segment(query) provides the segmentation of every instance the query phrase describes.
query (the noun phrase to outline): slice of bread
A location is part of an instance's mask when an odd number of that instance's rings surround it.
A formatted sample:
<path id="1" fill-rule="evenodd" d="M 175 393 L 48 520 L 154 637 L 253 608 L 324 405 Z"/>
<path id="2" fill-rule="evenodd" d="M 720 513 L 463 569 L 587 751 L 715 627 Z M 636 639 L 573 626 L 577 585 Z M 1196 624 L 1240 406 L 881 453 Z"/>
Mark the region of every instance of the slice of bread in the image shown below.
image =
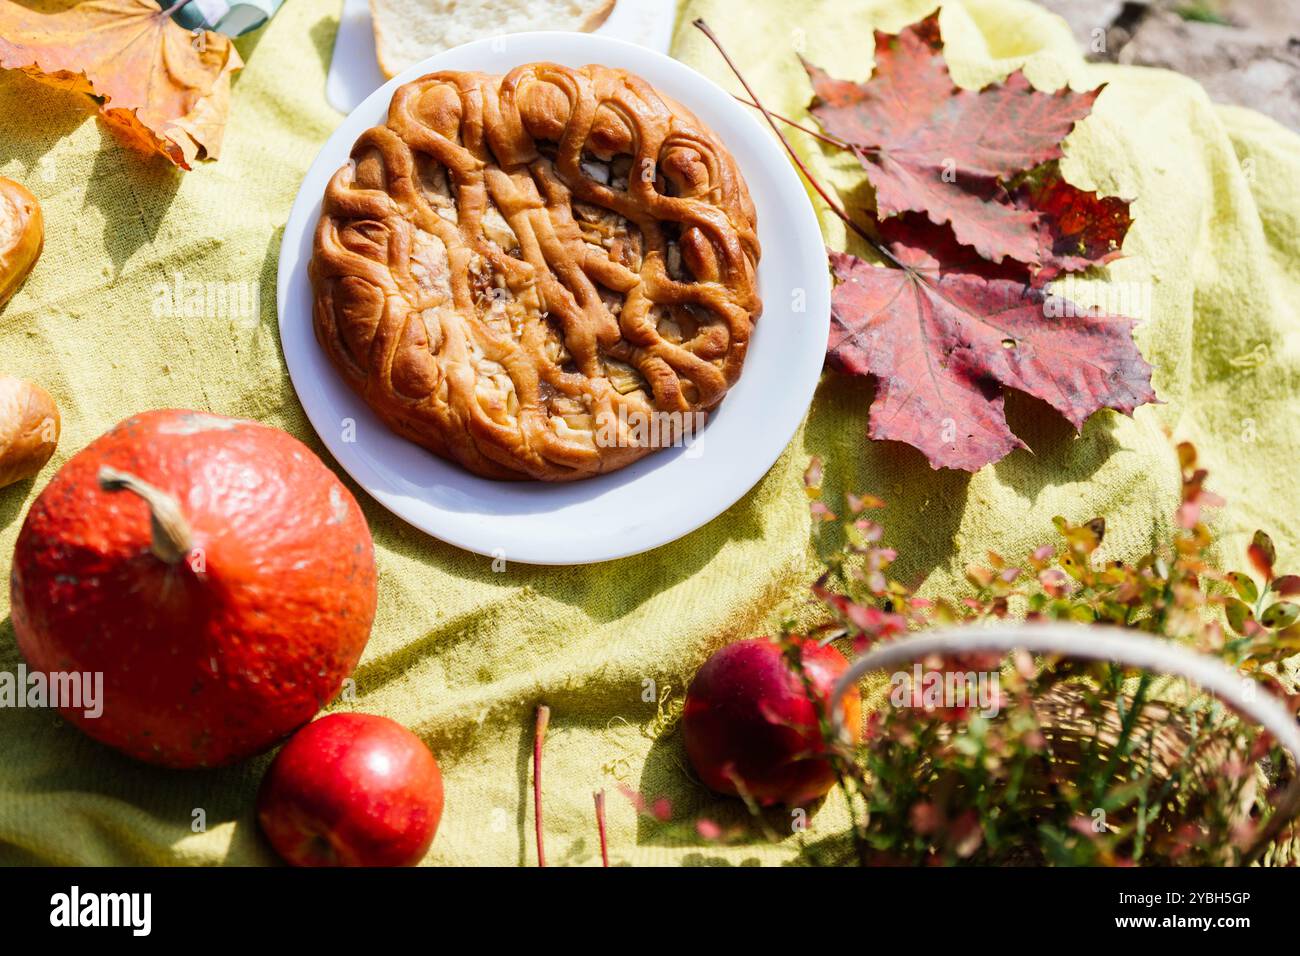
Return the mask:
<path id="1" fill-rule="evenodd" d="M 390 78 L 417 62 L 439 52 L 473 40 L 523 31 L 548 30 L 593 31 L 605 21 L 614 7 L 615 0 L 370 0 L 378 61 L 381 71 Z"/>

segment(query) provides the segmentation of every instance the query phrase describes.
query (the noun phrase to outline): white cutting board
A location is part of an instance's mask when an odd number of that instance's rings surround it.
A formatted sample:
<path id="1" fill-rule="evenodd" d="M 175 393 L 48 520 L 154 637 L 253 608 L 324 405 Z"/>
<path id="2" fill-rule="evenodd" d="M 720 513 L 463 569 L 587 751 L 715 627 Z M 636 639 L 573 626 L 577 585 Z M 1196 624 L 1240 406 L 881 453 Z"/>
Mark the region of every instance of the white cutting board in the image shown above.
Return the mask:
<path id="1" fill-rule="evenodd" d="M 350 113 L 372 92 L 386 81 L 377 64 L 369 0 L 344 0 L 343 8 L 327 82 L 327 99 L 339 112 Z M 676 0 L 618 0 L 607 21 L 595 33 L 623 39 L 662 53 L 668 53 L 676 14 Z"/>

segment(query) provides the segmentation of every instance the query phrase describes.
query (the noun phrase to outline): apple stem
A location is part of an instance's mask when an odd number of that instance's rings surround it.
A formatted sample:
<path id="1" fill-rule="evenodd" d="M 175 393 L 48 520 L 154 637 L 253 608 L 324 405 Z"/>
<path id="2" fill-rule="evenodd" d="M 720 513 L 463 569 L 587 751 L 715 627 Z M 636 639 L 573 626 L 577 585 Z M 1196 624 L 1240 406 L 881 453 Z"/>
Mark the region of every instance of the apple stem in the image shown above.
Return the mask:
<path id="1" fill-rule="evenodd" d="M 160 560 L 169 565 L 176 565 L 193 550 L 193 537 L 191 529 L 182 514 L 176 498 L 133 474 L 102 465 L 98 474 L 98 481 L 102 490 L 112 492 L 127 490 L 144 500 L 150 509 L 152 538 L 150 551 Z"/>
<path id="2" fill-rule="evenodd" d="M 883 243 L 853 219 L 848 213 L 827 191 L 814 176 L 793 148 L 770 113 L 759 99 L 712 30 L 702 18 L 698 18 L 691 23 L 706 36 L 719 52 L 730 69 L 750 97 L 753 106 L 759 110 L 801 173 L 835 215 L 843 221 L 847 227 L 861 238 L 879 255 L 901 269 L 907 268 Z"/>
<path id="3" fill-rule="evenodd" d="M 602 867 L 609 867 L 609 862 L 605 810 L 605 793 L 603 789 L 593 793 L 602 861 Z"/>
<path id="4" fill-rule="evenodd" d="M 535 818 L 535 827 L 538 867 L 546 867 L 543 834 L 542 789 L 542 750 L 550 715 L 550 708 L 544 704 L 537 707 L 533 753 L 534 772 L 533 779 Z"/>

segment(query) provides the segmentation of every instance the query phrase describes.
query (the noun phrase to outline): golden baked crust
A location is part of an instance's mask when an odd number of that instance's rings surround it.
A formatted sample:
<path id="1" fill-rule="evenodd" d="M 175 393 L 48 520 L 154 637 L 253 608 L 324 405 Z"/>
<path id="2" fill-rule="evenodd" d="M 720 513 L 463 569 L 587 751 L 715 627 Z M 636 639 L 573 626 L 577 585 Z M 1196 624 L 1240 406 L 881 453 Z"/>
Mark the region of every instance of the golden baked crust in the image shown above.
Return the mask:
<path id="1" fill-rule="evenodd" d="M 755 275 L 759 254 L 754 207 L 731 155 L 688 111 L 625 71 L 595 65 L 576 69 L 534 62 L 502 76 L 460 72 L 436 72 L 397 89 L 385 124 L 364 132 L 326 190 L 310 268 L 316 338 L 349 383 L 395 431 L 484 477 L 571 480 L 618 469 L 690 432 L 738 379 L 759 304 Z"/>

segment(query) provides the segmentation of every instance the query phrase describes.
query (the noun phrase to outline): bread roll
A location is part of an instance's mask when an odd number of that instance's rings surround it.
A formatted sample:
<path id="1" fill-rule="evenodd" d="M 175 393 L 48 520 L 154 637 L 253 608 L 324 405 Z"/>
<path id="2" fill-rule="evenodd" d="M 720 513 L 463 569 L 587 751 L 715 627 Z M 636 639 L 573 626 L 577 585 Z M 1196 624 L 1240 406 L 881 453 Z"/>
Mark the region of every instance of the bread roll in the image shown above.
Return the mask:
<path id="1" fill-rule="evenodd" d="M 0 376 L 0 487 L 35 476 L 49 460 L 56 447 L 60 431 L 60 415 L 53 399 L 43 388 L 33 382 L 8 376 Z"/>
<path id="2" fill-rule="evenodd" d="M 35 264 L 42 251 L 44 235 L 43 218 L 38 201 L 23 185 L 0 176 L 0 307 L 4 306 L 21 285 Z"/>

